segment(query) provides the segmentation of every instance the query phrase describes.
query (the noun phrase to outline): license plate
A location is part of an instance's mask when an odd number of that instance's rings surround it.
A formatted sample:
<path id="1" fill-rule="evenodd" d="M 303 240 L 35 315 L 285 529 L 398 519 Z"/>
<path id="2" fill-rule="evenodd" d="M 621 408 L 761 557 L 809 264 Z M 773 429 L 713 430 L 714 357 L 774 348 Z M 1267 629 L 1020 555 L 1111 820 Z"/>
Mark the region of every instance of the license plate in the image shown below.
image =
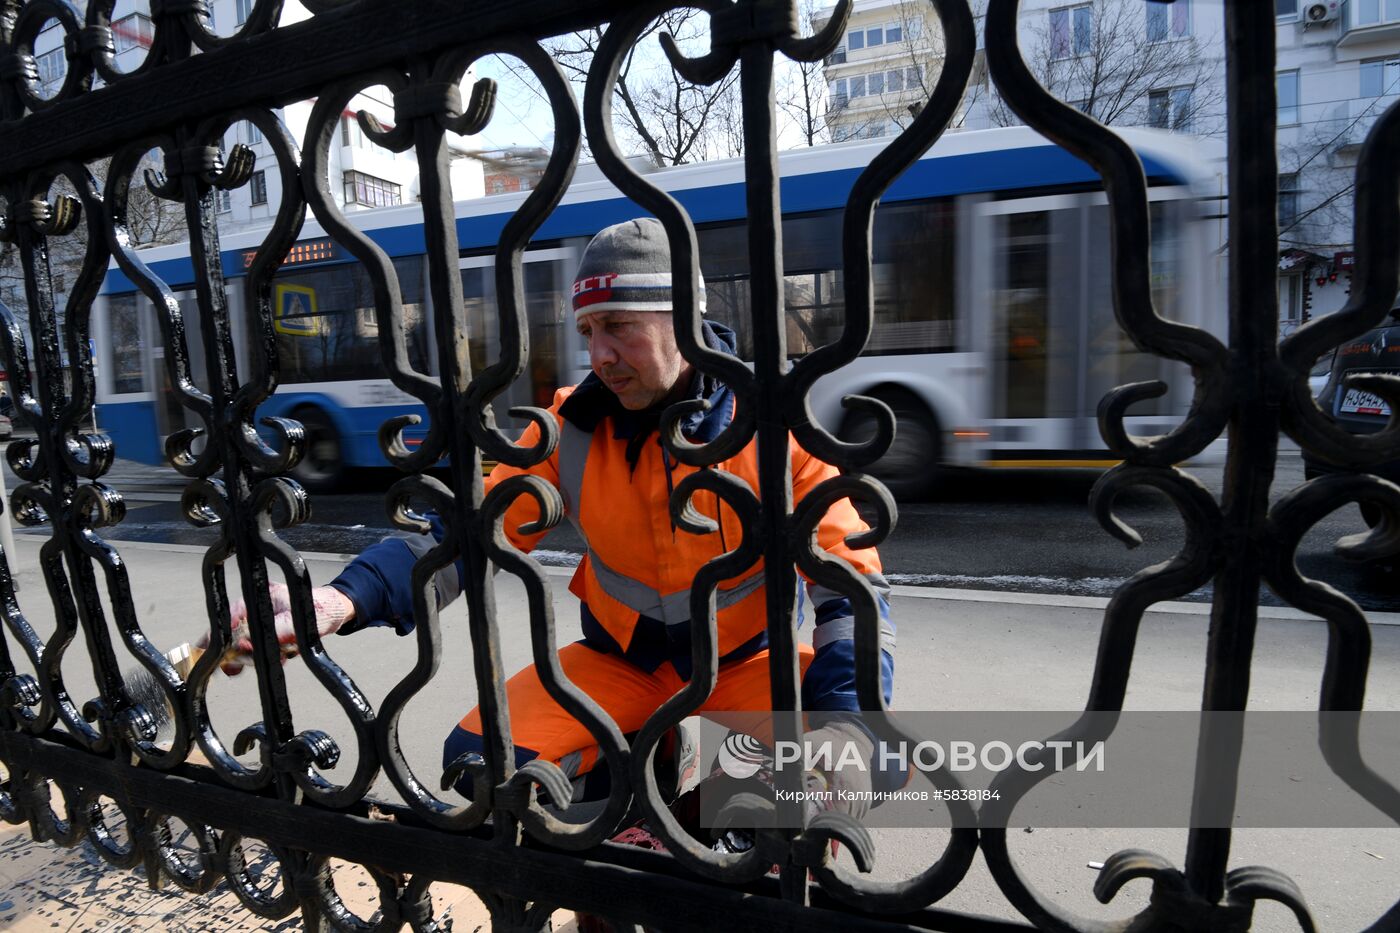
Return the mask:
<path id="1" fill-rule="evenodd" d="M 1370 415 L 1389 416 L 1390 408 L 1384 400 L 1374 394 L 1353 388 L 1347 390 L 1339 408 L 1339 412 Z"/>

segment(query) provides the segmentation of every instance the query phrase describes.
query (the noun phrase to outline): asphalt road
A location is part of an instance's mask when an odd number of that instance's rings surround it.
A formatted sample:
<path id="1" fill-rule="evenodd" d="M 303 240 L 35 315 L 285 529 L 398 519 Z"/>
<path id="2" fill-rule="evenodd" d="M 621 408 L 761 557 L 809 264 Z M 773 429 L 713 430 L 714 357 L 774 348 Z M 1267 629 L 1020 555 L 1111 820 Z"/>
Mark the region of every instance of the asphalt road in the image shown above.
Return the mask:
<path id="1" fill-rule="evenodd" d="M 1119 515 L 1142 535 L 1145 543 L 1132 550 L 1105 533 L 1086 506 L 1099 470 L 961 470 L 945 477 L 932 501 L 901 503 L 896 528 L 880 550 L 891 581 L 915 585 L 1077 595 L 1106 596 L 1135 571 L 1171 557 L 1183 544 L 1183 525 L 1167 497 L 1151 489 L 1131 489 L 1119 498 Z M 384 493 L 399 475 L 386 471 L 357 471 L 343 492 L 314 496 L 312 520 L 283 534 L 290 543 L 305 551 L 354 554 L 393 531 L 384 513 Z M 1307 575 L 1329 582 L 1370 610 L 1400 611 L 1400 585 L 1388 565 L 1358 565 L 1338 558 L 1332 551 L 1336 538 L 1366 529 L 1355 506 L 1345 506 L 1318 525 L 1299 549 L 1299 565 Z M 214 532 L 189 526 L 178 507 L 179 486 L 130 488 L 117 484 L 127 494 L 128 517 L 108 533 L 111 538 L 185 544 L 210 544 Z M 577 561 L 582 543 L 566 522 L 543 542 L 535 555 L 546 565 L 569 565 Z M 1276 497 L 1304 482 L 1302 464 L 1295 449 L 1281 454 L 1273 490 Z M 1200 463 L 1185 467 L 1219 497 L 1222 464 Z M 1187 598 L 1208 602 L 1208 586 Z M 1283 604 L 1266 591 L 1260 597 L 1265 604 Z"/>

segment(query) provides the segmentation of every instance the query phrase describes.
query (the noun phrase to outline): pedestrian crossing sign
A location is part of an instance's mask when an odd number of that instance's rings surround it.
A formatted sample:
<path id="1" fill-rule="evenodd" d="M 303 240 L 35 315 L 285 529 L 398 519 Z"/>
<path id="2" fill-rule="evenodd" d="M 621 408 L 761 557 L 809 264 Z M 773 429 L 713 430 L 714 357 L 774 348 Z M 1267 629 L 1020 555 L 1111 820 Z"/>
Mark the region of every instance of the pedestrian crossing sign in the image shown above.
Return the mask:
<path id="1" fill-rule="evenodd" d="M 274 299 L 274 329 L 277 333 L 300 337 L 321 335 L 322 330 L 315 289 L 309 286 L 280 283 L 275 286 Z"/>

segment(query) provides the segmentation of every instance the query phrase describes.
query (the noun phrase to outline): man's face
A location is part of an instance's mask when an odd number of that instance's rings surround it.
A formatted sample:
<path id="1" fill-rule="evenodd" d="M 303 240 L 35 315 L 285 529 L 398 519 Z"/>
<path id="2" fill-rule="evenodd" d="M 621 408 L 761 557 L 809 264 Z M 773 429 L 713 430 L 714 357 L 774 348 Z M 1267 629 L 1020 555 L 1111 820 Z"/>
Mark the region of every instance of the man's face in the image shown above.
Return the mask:
<path id="1" fill-rule="evenodd" d="M 665 399 L 679 381 L 686 365 L 675 342 L 672 316 L 665 312 L 612 310 L 584 314 L 577 321 L 578 332 L 587 340 L 592 370 L 629 410 L 643 410 Z"/>

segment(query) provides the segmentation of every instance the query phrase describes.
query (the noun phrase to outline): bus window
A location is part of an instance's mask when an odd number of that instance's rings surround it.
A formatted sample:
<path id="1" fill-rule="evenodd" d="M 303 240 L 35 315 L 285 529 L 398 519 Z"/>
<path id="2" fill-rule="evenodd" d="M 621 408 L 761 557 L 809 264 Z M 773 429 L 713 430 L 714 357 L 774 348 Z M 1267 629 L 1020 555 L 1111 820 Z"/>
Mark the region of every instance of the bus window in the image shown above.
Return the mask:
<path id="1" fill-rule="evenodd" d="M 555 391 L 562 384 L 566 364 L 563 326 L 570 306 L 572 290 L 568 277 L 571 272 L 562 261 L 528 262 L 524 267 L 527 323 L 530 346 L 526 372 L 511 389 L 510 396 L 522 400 L 509 402 L 544 408 L 551 406 Z"/>
<path id="2" fill-rule="evenodd" d="M 873 242 L 874 325 L 866 354 L 939 352 L 954 349 L 954 261 L 955 219 L 951 202 L 922 202 L 880 207 L 877 211 Z M 795 358 L 839 339 L 845 320 L 845 295 L 841 256 L 841 213 L 828 211 L 786 218 L 783 223 L 784 301 L 787 314 L 787 354 Z M 752 360 L 752 322 L 749 302 L 747 238 L 745 225 L 732 224 L 699 231 L 703 270 L 706 280 L 710 318 L 736 330 L 740 357 Z"/>
<path id="3" fill-rule="evenodd" d="M 735 331 L 738 355 L 745 360 L 753 360 L 752 316 L 750 309 L 748 279 L 747 227 L 741 222 L 697 229 L 702 277 L 705 281 L 707 307 L 706 318 L 729 327 Z"/>
<path id="4" fill-rule="evenodd" d="M 107 303 L 108 313 L 108 335 L 112 375 L 112 393 L 117 394 L 137 393 L 148 391 L 145 383 L 141 332 L 138 303 L 136 292 L 111 296 Z"/>
<path id="5" fill-rule="evenodd" d="M 709 275 L 707 270 L 705 281 L 707 300 L 706 319 L 728 326 L 736 332 L 738 354 L 742 359 L 753 360 L 751 314 L 749 308 L 749 293 L 747 277 L 733 276 L 723 278 Z"/>
<path id="6" fill-rule="evenodd" d="M 944 352 L 954 350 L 954 313 L 956 219 L 954 206 L 949 200 L 885 205 L 877 208 L 873 240 L 875 313 L 874 328 L 865 352 L 871 354 Z"/>
<path id="7" fill-rule="evenodd" d="M 204 324 L 200 314 L 196 293 L 192 288 L 173 292 L 179 308 L 183 326 L 189 376 L 195 387 L 207 394 L 210 390 L 203 337 Z M 185 407 L 174 390 L 166 364 L 164 343 L 160 340 L 153 349 L 157 362 L 156 370 L 159 389 L 159 402 L 156 407 L 156 421 L 159 432 L 164 437 L 187 428 L 194 429 L 202 427 L 202 422 L 196 414 Z M 143 298 L 141 302 L 150 318 L 152 333 L 160 333 L 156 306 Z M 205 440 L 199 440 L 191 448 L 197 453 L 201 450 Z"/>
<path id="8" fill-rule="evenodd" d="M 382 379 L 385 375 L 379 350 L 379 330 L 371 279 L 360 264 L 346 264 L 329 267 L 293 270 L 277 275 L 273 288 L 274 317 L 282 384 Z M 431 372 L 427 321 L 423 301 L 423 262 L 420 256 L 393 260 L 401 291 L 406 345 L 411 365 L 420 372 Z"/>
<path id="9" fill-rule="evenodd" d="M 789 274 L 784 276 L 785 305 L 787 313 L 787 349 L 790 357 L 801 356 L 815 348 L 838 340 L 844 316 L 844 287 L 841 274 L 834 270 Z"/>
<path id="10" fill-rule="evenodd" d="M 549 408 L 557 388 L 576 380 L 568 359 L 567 340 L 563 329 L 566 321 L 572 327 L 572 316 L 568 314 L 574 259 L 533 258 L 527 255 L 523 264 L 526 322 L 529 344 L 529 356 L 525 373 L 493 402 L 498 424 L 518 434 L 530 422 L 507 415 L 510 407 L 525 406 Z M 500 326 L 494 266 L 490 257 L 462 259 L 461 275 L 470 361 L 474 374 L 500 360 Z"/>
<path id="11" fill-rule="evenodd" d="M 487 335 L 494 332 L 488 328 L 493 327 L 495 318 L 494 287 L 489 283 L 494 271 L 490 266 L 461 269 L 464 314 L 468 338 L 468 354 L 473 373 L 480 372 L 489 364 Z"/>
<path id="12" fill-rule="evenodd" d="M 1165 361 L 1160 357 L 1140 351 L 1116 321 L 1112 299 L 1112 267 L 1106 259 L 1110 254 L 1109 208 L 1102 204 L 1089 207 L 1088 254 L 1088 327 L 1086 335 L 1086 408 L 1092 413 L 1101 399 L 1116 386 L 1165 378 Z M 1151 204 L 1152 242 L 1150 263 L 1153 301 L 1158 312 L 1166 317 L 1175 316 L 1179 278 L 1180 250 L 1176 227 L 1167 223 L 1161 201 Z M 1171 410 L 1169 397 L 1139 401 L 1128 411 L 1131 416 L 1165 414 Z"/>

